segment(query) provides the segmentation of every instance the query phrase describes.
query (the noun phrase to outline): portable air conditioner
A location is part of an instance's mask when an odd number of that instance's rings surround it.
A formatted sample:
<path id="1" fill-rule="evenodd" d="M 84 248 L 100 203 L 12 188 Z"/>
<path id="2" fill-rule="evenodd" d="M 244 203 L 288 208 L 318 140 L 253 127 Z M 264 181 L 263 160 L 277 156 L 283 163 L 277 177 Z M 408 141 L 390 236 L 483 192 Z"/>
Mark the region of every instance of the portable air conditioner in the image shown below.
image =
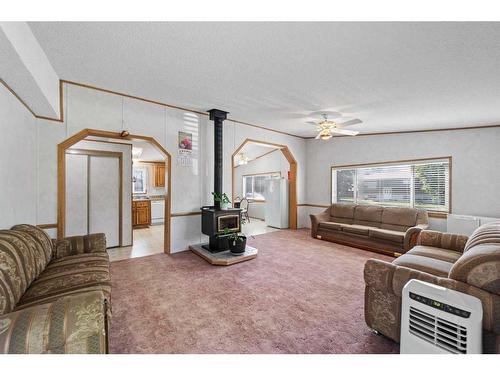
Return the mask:
<path id="1" fill-rule="evenodd" d="M 478 298 L 459 292 L 417 280 L 410 280 L 403 289 L 401 320 L 401 343 L 400 350 L 401 354 L 430 354 L 437 353 L 448 354 L 452 353 L 463 354 L 475 354 L 482 353 L 482 304 Z"/>

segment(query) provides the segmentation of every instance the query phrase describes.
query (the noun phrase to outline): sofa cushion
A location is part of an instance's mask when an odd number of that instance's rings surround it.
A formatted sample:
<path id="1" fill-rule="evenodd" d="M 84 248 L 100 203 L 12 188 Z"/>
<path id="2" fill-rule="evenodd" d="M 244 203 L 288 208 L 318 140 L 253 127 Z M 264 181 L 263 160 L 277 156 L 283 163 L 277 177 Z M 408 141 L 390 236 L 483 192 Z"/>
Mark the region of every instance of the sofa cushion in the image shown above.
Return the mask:
<path id="1" fill-rule="evenodd" d="M 434 275 L 440 277 L 448 277 L 449 272 L 453 265 L 453 263 L 441 260 L 435 259 L 430 258 L 426 256 L 415 255 L 407 253 L 397 258 L 392 262 L 394 265 L 401 266 L 417 270 Z"/>
<path id="2" fill-rule="evenodd" d="M 0 352 L 7 353 L 25 354 L 66 353 L 81 354 L 85 353 L 94 354 L 103 354 L 107 352 L 106 324 L 108 317 L 108 309 L 103 292 L 91 292 L 58 299 L 52 302 L 9 313 L 0 317 Z"/>
<path id="3" fill-rule="evenodd" d="M 63 296 L 71 295 L 83 292 L 94 291 L 102 291 L 107 298 L 110 298 L 111 285 L 109 267 L 109 259 L 107 253 L 90 253 L 65 257 L 51 262 L 36 281 L 33 282 L 21 299 L 19 303 L 16 307 L 16 310 L 37 304 L 47 303 Z"/>
<path id="4" fill-rule="evenodd" d="M 329 230 L 333 230 L 340 231 L 341 229 L 341 225 L 343 224 L 332 222 L 321 222 L 319 223 L 319 227 L 320 229 Z"/>
<path id="5" fill-rule="evenodd" d="M 373 228 L 371 227 L 354 224 L 341 224 L 342 228 L 342 231 L 347 233 L 351 233 L 355 234 L 368 236 L 370 228 Z"/>
<path id="6" fill-rule="evenodd" d="M 373 206 L 357 205 L 354 212 L 354 223 L 357 224 L 372 226 L 380 226 L 383 211 L 383 207 L 379 206 Z"/>
<path id="7" fill-rule="evenodd" d="M 31 237 L 27 234 L 23 232 L 10 230 L 0 230 L 0 315 L 11 312 L 19 301 L 29 286 L 42 271 L 45 266 L 45 262 L 43 257 L 38 257 L 37 247 Z"/>
<path id="8" fill-rule="evenodd" d="M 34 241 L 40 246 L 40 249 L 43 253 L 47 264 L 52 258 L 53 254 L 53 247 L 54 249 L 53 243 L 50 237 L 44 230 L 32 225 L 26 224 L 20 224 L 12 227 L 11 230 L 22 231 L 26 233 L 31 236 Z"/>
<path id="9" fill-rule="evenodd" d="M 407 254 L 417 255 L 440 260 L 452 263 L 454 263 L 459 259 L 462 254 L 459 252 L 430 246 L 418 245 L 409 250 Z"/>
<path id="10" fill-rule="evenodd" d="M 407 227 L 411 227 L 416 225 L 418 210 L 413 208 L 391 207 L 385 207 L 382 214 L 381 220 L 382 224 L 389 224 Z"/>
<path id="11" fill-rule="evenodd" d="M 355 205 L 351 204 L 332 204 L 330 207 L 330 221 L 332 222 L 348 224 L 353 224 L 354 210 Z"/>
<path id="12" fill-rule="evenodd" d="M 404 241 L 405 234 L 404 232 L 378 228 L 373 228 L 375 229 L 370 229 L 369 234 L 370 237 L 377 238 L 390 241 L 399 243 L 403 243 Z"/>
<path id="13" fill-rule="evenodd" d="M 353 219 L 354 217 L 354 210 L 356 206 L 357 205 L 351 204 L 339 203 L 335 203 L 330 206 L 330 216 L 336 217 L 338 218 Z"/>

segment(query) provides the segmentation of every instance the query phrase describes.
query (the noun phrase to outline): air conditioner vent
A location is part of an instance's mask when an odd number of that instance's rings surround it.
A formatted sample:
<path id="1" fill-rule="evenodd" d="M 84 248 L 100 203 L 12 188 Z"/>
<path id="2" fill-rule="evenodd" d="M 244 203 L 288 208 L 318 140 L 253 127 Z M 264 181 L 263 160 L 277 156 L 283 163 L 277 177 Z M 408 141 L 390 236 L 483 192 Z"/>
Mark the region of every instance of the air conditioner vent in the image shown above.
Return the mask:
<path id="1" fill-rule="evenodd" d="M 413 307 L 410 307 L 409 324 L 409 332 L 427 341 L 452 353 L 466 353 L 467 349 L 467 329 L 461 326 Z"/>

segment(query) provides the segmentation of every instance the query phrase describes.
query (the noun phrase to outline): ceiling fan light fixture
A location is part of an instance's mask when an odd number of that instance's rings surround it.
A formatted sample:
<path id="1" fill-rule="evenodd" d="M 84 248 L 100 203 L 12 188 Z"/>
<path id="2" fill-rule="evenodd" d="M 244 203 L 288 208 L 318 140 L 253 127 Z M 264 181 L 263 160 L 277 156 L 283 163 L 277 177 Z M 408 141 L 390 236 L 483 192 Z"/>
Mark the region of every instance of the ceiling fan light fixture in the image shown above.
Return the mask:
<path id="1" fill-rule="evenodd" d="M 328 139 L 332 138 L 332 134 L 330 133 L 324 133 L 326 134 L 321 134 L 320 137 L 320 139 L 324 140 L 328 140 Z"/>

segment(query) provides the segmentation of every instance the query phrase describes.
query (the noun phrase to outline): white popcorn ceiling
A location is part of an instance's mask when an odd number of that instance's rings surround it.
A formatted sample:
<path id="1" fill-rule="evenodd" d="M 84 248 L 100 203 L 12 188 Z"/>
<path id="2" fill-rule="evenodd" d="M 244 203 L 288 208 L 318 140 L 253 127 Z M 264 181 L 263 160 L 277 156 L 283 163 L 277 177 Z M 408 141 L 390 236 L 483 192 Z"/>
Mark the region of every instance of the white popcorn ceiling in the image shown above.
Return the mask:
<path id="1" fill-rule="evenodd" d="M 28 23 L 60 78 L 88 84 L 197 110 L 219 108 L 230 112 L 230 118 L 302 136 L 315 136 L 314 126 L 305 123 L 309 113 L 322 110 L 335 111 L 363 120 L 362 124 L 349 127 L 363 133 L 401 131 L 500 124 L 500 23 L 154 23 L 44 23 Z"/>

